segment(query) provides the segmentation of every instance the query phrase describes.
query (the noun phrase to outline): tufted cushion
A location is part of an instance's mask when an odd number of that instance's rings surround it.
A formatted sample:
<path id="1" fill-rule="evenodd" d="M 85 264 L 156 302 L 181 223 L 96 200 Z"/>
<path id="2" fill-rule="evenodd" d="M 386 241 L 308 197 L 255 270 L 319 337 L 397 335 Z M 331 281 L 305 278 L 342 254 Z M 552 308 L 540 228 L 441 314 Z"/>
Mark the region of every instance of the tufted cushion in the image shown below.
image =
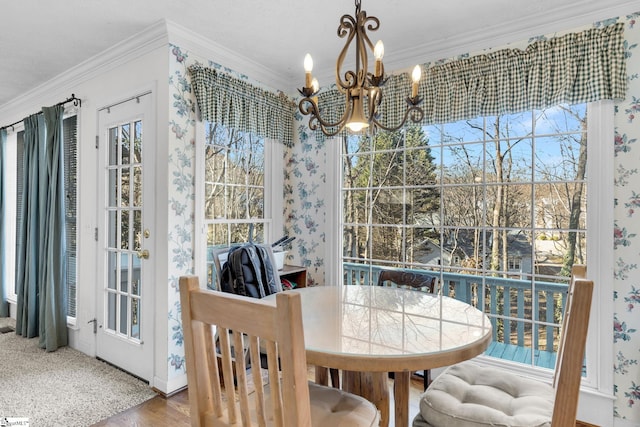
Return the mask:
<path id="1" fill-rule="evenodd" d="M 345 392 L 339 389 L 328 387 L 309 382 L 309 387 L 311 406 L 312 427 L 371 427 L 379 425 L 379 414 L 377 409 L 374 404 L 359 396 Z"/>
<path id="2" fill-rule="evenodd" d="M 548 384 L 518 376 L 495 368 L 482 367 L 472 362 L 465 362 L 453 366 L 437 377 L 422 396 L 420 402 L 420 412 L 413 422 L 413 427 L 466 427 L 489 426 L 531 427 L 550 427 L 554 400 L 554 389 Z"/>

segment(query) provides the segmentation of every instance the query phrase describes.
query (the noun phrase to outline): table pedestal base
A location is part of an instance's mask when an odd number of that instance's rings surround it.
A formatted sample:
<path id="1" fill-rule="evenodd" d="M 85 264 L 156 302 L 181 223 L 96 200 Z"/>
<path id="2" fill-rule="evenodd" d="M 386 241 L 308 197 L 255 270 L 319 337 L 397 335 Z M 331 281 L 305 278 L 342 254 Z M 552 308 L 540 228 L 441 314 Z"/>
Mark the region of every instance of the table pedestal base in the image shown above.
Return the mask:
<path id="1" fill-rule="evenodd" d="M 390 416 L 390 404 L 388 382 L 387 378 L 388 374 L 385 372 L 364 372 L 342 371 L 342 389 L 349 392 L 362 396 L 376 405 L 380 412 L 381 420 L 380 427 L 388 427 Z"/>

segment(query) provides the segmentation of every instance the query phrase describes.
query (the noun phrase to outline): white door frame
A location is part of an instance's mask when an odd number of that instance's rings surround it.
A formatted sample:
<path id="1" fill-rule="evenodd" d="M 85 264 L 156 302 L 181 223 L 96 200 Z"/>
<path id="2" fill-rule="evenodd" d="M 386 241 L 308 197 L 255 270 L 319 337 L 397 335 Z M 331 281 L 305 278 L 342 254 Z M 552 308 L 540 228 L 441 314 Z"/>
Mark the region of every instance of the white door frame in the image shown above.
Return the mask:
<path id="1" fill-rule="evenodd" d="M 155 271 L 154 264 L 159 255 L 154 253 L 156 234 L 154 209 L 155 201 L 155 181 L 156 123 L 154 104 L 155 93 L 147 91 L 98 110 L 97 132 L 98 138 L 97 196 L 98 228 L 97 278 L 95 283 L 97 331 L 96 342 L 96 356 L 151 383 L 155 374 L 154 363 Z M 110 152 L 115 133 L 110 134 L 110 129 L 129 132 L 130 142 L 128 156 L 118 142 L 118 150 Z M 135 136 L 136 122 L 141 124 L 141 147 L 139 151 L 140 161 L 135 160 Z M 113 191 L 114 183 L 130 188 L 128 200 L 123 191 Z M 143 183 L 136 193 L 136 177 Z M 115 229 L 110 233 L 109 223 L 115 224 Z M 144 258 L 144 251 L 148 251 L 148 258 Z M 121 160 L 115 162 L 109 158 Z"/>

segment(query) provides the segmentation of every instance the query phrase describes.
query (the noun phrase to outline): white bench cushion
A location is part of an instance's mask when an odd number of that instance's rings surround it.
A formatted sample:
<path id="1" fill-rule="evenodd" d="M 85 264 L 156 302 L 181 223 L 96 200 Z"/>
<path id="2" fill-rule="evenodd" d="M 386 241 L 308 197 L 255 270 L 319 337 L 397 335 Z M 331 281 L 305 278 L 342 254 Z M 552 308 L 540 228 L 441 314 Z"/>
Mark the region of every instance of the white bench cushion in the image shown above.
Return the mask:
<path id="1" fill-rule="evenodd" d="M 421 397 L 420 410 L 413 423 L 414 427 L 467 427 L 490 426 L 530 427 L 550 427 L 554 400 L 554 389 L 545 383 L 515 375 L 499 369 L 480 366 L 472 362 L 464 362 L 450 367 L 437 377 Z"/>
<path id="2" fill-rule="evenodd" d="M 379 425 L 379 412 L 373 403 L 359 396 L 345 392 L 339 389 L 328 387 L 309 382 L 309 387 L 311 406 L 312 427 L 371 427 Z"/>

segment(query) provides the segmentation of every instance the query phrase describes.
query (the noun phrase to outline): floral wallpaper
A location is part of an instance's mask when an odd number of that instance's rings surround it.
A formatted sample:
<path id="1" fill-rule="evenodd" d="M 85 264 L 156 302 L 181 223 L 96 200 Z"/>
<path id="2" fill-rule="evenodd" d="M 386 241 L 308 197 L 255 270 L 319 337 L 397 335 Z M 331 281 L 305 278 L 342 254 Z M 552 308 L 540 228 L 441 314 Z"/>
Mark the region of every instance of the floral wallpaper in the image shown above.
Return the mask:
<path id="1" fill-rule="evenodd" d="M 231 74 L 238 79 L 249 79 L 246 75 L 241 74 L 205 58 L 199 57 L 175 45 L 169 44 L 169 113 L 168 174 L 167 178 L 168 194 L 168 266 L 169 270 L 168 281 L 168 360 L 169 380 L 185 374 L 185 363 L 179 294 L 179 276 L 193 273 L 194 220 L 195 180 L 195 146 L 196 130 L 195 97 L 187 68 L 194 64 L 204 64 Z"/>
<path id="2" fill-rule="evenodd" d="M 169 94 L 170 98 L 168 158 L 169 164 L 168 183 L 168 264 L 169 268 L 168 283 L 168 297 L 169 309 L 168 316 L 168 347 L 169 380 L 185 373 L 185 362 L 178 282 L 181 275 L 193 273 L 193 258 L 194 206 L 195 192 L 194 188 L 195 134 L 195 101 L 192 95 L 192 90 L 187 74 L 187 65 L 188 55 L 177 46 L 169 45 L 170 57 Z"/>
<path id="3" fill-rule="evenodd" d="M 285 152 L 285 170 L 284 207 L 285 225 L 288 229 L 289 234 L 297 237 L 293 249 L 295 264 L 307 267 L 307 286 L 314 286 L 325 283 L 324 276 L 324 251 L 326 227 L 326 211 L 328 207 L 323 197 L 324 193 L 318 189 L 326 186 L 327 172 L 325 138 L 317 138 L 308 128 L 305 123 L 297 123 L 297 142 Z M 300 122 L 303 118 L 297 109 L 296 121 Z"/>
<path id="4" fill-rule="evenodd" d="M 637 21 L 640 13 L 635 13 L 618 19 L 625 22 L 625 44 L 627 64 L 628 88 L 626 99 L 617 103 L 615 107 L 615 178 L 614 223 L 613 227 L 615 268 L 614 273 L 614 368 L 615 416 L 635 422 L 640 422 L 640 367 L 638 363 L 640 356 L 640 336 L 638 320 L 640 315 L 640 271 L 637 266 L 640 259 L 640 188 L 640 176 L 638 168 L 640 161 L 640 146 L 636 143 L 640 135 L 640 48 L 640 29 Z"/>
<path id="5" fill-rule="evenodd" d="M 615 266 L 614 277 L 614 318 L 610 321 L 614 332 L 614 366 L 615 416 L 633 423 L 640 423 L 640 326 L 638 321 L 640 313 L 640 156 L 640 74 L 640 30 L 636 21 L 640 13 L 629 15 L 593 24 L 599 26 L 621 21 L 625 23 L 625 43 L 629 84 L 627 97 L 615 106 L 615 187 L 615 220 L 613 225 Z M 169 244 L 168 313 L 169 332 L 168 343 L 168 366 L 170 379 L 184 374 L 184 355 L 178 291 L 178 277 L 193 270 L 192 262 L 194 213 L 193 209 L 194 197 L 195 124 L 194 99 L 187 71 L 188 66 L 198 60 L 211 66 L 223 67 L 203 58 L 196 59 L 178 46 L 169 45 L 170 62 L 168 83 L 170 88 L 169 147 L 168 201 L 169 223 L 168 240 Z M 306 121 L 299 113 L 296 118 L 296 142 L 285 150 L 284 191 L 285 220 L 288 233 L 297 237 L 291 255 L 293 262 L 308 267 L 309 285 L 324 284 L 325 244 L 326 226 L 327 196 L 324 188 L 332 166 L 327 164 L 327 141 L 316 138 L 308 129 Z M 240 78 L 248 78 L 226 69 Z"/>

